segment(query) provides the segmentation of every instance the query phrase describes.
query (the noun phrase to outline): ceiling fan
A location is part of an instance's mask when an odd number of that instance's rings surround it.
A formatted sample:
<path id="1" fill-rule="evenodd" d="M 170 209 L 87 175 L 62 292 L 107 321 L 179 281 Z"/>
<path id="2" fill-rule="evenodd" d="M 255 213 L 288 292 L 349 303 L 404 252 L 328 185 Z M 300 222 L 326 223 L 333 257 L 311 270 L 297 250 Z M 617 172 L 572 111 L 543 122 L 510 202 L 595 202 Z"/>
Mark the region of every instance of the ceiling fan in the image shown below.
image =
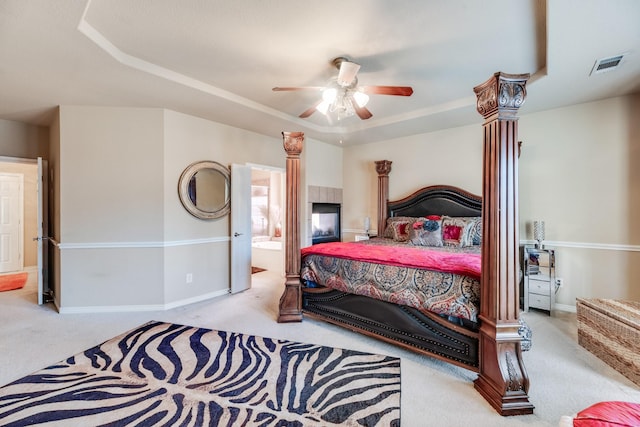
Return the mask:
<path id="1" fill-rule="evenodd" d="M 273 87 L 273 91 L 317 90 L 322 92 L 322 98 L 298 116 L 302 118 L 307 118 L 316 111 L 326 115 L 334 113 L 339 120 L 356 114 L 363 120 L 371 118 L 373 114 L 366 108 L 369 98 L 368 94 L 375 94 L 401 96 L 410 96 L 413 92 L 413 88 L 406 86 L 358 86 L 357 74 L 361 66 L 343 57 L 338 57 L 331 62 L 339 70 L 338 75 L 330 80 L 327 86 L 321 87 Z"/>

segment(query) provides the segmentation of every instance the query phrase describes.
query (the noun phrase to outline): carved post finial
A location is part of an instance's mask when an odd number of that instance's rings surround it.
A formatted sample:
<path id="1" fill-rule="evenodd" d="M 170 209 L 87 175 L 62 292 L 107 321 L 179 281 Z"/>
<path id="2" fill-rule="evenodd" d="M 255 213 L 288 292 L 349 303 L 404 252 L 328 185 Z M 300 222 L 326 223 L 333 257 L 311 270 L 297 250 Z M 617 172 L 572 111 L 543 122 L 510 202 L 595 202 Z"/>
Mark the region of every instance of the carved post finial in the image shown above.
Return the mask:
<path id="1" fill-rule="evenodd" d="M 298 157 L 301 153 L 304 140 L 304 132 L 282 132 L 283 140 L 283 145 L 284 149 L 288 156 Z"/>
<path id="2" fill-rule="evenodd" d="M 489 119 L 494 114 L 499 113 L 503 119 L 511 116 L 515 117 L 519 108 L 521 107 L 525 100 L 526 94 L 526 83 L 530 76 L 529 74 L 510 74 L 497 72 L 492 77 L 482 84 L 477 86 L 473 89 L 477 97 L 477 110 L 485 119 Z"/>
<path id="3" fill-rule="evenodd" d="M 379 176 L 384 176 L 388 175 L 391 171 L 391 167 L 392 161 L 386 160 L 381 160 L 379 161 L 375 161 L 376 168 L 376 172 L 377 172 Z"/>

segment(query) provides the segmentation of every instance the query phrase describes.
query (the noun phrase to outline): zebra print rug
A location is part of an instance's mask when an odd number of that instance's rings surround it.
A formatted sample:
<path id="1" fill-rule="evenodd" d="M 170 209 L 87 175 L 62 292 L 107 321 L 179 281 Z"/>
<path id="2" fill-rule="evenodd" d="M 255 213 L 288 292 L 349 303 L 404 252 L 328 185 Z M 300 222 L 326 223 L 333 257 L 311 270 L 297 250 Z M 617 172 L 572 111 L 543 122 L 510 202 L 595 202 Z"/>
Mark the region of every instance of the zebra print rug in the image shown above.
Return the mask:
<path id="1" fill-rule="evenodd" d="M 0 388 L 0 426 L 17 426 L 41 424 L 67 426 L 127 425 L 146 426 L 320 426 L 342 425 L 365 426 L 400 425 L 400 362 L 398 358 L 295 342 L 153 321 L 49 367 Z"/>

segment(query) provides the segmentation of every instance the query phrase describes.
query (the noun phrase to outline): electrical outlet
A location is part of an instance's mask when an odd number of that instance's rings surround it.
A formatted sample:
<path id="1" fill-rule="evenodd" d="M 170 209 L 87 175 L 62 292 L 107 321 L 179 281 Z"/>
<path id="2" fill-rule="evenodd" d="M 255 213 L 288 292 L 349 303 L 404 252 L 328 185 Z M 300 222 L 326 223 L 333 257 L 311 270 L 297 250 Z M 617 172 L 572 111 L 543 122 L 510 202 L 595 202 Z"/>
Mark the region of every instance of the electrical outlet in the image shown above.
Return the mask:
<path id="1" fill-rule="evenodd" d="M 555 281 L 557 287 L 562 287 L 563 285 L 563 279 L 561 278 L 556 278 Z"/>
<path id="2" fill-rule="evenodd" d="M 193 281 L 193 274 L 191 273 L 187 273 L 186 276 L 186 283 L 192 283 Z"/>

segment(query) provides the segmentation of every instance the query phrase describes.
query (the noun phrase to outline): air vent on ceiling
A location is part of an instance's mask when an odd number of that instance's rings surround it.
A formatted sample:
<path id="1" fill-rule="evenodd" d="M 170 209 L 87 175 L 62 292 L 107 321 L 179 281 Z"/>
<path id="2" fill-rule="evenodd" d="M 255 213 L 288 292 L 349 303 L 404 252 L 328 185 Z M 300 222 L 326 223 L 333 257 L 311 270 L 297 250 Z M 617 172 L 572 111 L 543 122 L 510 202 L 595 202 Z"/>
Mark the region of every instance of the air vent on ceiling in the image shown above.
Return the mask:
<path id="1" fill-rule="evenodd" d="M 624 54 L 597 60 L 596 61 L 591 71 L 590 75 L 602 73 L 614 70 L 618 68 L 621 64 L 623 62 Z"/>

